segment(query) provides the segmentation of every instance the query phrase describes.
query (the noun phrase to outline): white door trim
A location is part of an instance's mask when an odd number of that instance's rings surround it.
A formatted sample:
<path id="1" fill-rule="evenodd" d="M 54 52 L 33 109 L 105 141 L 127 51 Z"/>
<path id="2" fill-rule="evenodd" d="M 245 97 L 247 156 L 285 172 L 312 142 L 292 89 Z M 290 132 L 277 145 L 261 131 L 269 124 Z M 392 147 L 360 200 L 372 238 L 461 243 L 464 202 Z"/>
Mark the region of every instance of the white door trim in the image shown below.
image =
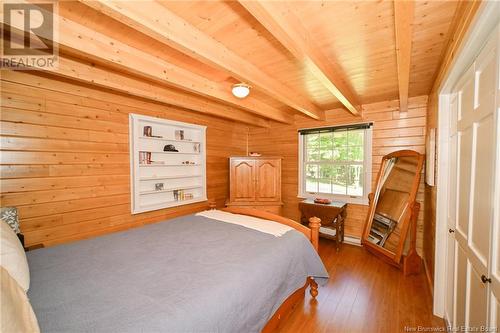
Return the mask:
<path id="1" fill-rule="evenodd" d="M 446 235 L 447 231 L 447 214 L 449 191 L 448 177 L 449 129 L 449 118 L 450 114 L 449 101 L 449 95 L 454 84 L 463 72 L 468 68 L 480 51 L 493 29 L 499 24 L 500 2 L 492 1 L 487 1 L 482 3 L 467 35 L 465 41 L 450 70 L 446 78 L 441 85 L 439 89 L 438 114 L 438 133 L 439 137 L 437 143 L 438 161 L 436 215 L 435 248 L 434 287 L 434 296 L 433 311 L 436 316 L 444 317 L 444 311 L 446 292 L 446 285 L 447 239 Z"/>

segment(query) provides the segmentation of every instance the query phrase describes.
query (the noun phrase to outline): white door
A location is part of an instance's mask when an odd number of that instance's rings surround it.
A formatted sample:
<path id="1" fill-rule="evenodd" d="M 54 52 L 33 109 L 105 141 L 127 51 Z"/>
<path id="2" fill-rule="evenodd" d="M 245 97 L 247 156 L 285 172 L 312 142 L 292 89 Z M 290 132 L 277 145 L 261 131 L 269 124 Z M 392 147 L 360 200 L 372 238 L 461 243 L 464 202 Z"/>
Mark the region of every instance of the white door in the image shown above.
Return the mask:
<path id="1" fill-rule="evenodd" d="M 497 323 L 500 296 L 498 285 L 500 275 L 499 266 L 498 243 L 500 236 L 498 229 L 498 218 L 500 207 L 496 190 L 500 189 L 497 157 L 500 147 L 498 135 L 499 127 L 499 113 L 497 95 L 499 87 L 498 46 L 498 29 L 484 47 L 474 62 L 458 81 L 450 97 L 451 122 L 450 131 L 450 197 L 448 212 L 449 240 L 448 244 L 447 275 L 448 284 L 445 311 L 448 319 L 453 327 L 483 328 Z"/>
<path id="2" fill-rule="evenodd" d="M 490 286 L 490 307 L 489 311 L 490 315 L 489 323 L 490 327 L 500 328 L 500 76 L 500 24 L 496 30 L 496 44 L 496 67 L 492 66 L 492 72 L 496 71 L 496 101 L 493 106 L 496 112 L 495 118 L 496 134 L 496 144 L 494 149 L 496 150 L 495 181 L 495 189 L 492 234 L 491 241 L 490 276 L 491 281 Z"/>

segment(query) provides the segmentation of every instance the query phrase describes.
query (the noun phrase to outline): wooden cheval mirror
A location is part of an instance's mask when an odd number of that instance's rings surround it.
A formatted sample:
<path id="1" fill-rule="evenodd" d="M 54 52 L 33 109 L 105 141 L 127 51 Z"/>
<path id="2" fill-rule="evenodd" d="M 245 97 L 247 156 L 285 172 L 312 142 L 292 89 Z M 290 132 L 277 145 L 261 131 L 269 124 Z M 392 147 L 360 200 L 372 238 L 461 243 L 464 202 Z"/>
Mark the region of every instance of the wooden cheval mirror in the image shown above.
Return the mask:
<path id="1" fill-rule="evenodd" d="M 417 221 L 420 205 L 416 200 L 424 158 L 423 154 L 410 150 L 402 150 L 387 155 L 383 157 L 376 184 L 375 193 L 369 194 L 370 204 L 362 238 L 362 243 L 367 250 L 389 263 L 403 270 L 405 275 L 420 273 L 421 259 L 416 251 L 416 243 Z M 410 238 L 408 244 L 406 240 L 409 232 Z"/>

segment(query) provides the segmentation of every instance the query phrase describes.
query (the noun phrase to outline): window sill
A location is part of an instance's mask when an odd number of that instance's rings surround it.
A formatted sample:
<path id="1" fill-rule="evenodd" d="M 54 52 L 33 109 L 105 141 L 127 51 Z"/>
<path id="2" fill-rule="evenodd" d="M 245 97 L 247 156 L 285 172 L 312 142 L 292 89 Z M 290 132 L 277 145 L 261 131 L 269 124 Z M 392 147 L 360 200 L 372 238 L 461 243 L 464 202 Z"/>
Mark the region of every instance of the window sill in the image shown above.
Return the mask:
<path id="1" fill-rule="evenodd" d="M 369 201 L 367 197 L 366 198 L 362 197 L 354 197 L 348 196 L 338 195 L 320 194 L 322 193 L 315 194 L 311 194 L 308 193 L 304 194 L 299 194 L 297 197 L 300 199 L 313 199 L 319 197 L 323 198 L 327 198 L 333 201 L 337 201 L 344 202 L 349 204 L 362 205 L 368 206 L 369 205 Z"/>

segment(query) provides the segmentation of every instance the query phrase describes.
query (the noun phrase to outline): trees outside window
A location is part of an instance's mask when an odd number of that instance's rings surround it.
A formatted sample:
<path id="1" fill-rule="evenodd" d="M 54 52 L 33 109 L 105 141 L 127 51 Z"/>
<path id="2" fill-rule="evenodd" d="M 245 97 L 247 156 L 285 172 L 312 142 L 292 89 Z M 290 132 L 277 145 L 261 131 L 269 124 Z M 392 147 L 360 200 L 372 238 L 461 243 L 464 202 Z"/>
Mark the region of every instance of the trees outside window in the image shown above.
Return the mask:
<path id="1" fill-rule="evenodd" d="M 342 128 L 337 130 L 320 130 L 316 131 L 311 130 L 307 133 L 301 135 L 300 153 L 302 161 L 300 180 L 302 186 L 300 196 L 306 196 L 310 194 L 327 194 L 340 199 L 351 198 L 363 198 L 367 196 L 365 185 L 367 181 L 367 173 L 371 173 L 371 128 Z"/>

